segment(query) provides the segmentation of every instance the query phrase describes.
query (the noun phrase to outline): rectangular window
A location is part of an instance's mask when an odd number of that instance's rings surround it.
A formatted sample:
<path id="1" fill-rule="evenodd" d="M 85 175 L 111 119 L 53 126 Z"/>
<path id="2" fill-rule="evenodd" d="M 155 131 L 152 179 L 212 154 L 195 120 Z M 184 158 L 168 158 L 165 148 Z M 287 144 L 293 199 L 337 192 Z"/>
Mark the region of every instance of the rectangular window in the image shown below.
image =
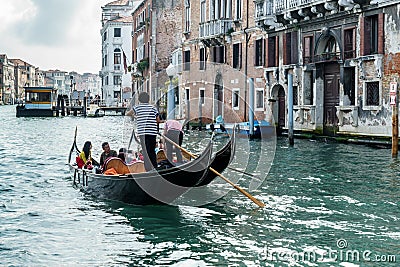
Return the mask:
<path id="1" fill-rule="evenodd" d="M 190 0 L 185 0 L 185 32 L 190 32 L 190 21 L 191 17 L 190 19 L 191 11 L 190 4 Z"/>
<path id="2" fill-rule="evenodd" d="M 375 82 L 366 82 L 366 106 L 378 106 L 379 104 L 380 97 L 379 90 L 379 82 L 377 81 Z"/>
<path id="3" fill-rule="evenodd" d="M 121 53 L 119 52 L 115 52 L 114 55 L 114 64 L 121 64 Z"/>
<path id="4" fill-rule="evenodd" d="M 223 46 L 217 46 L 213 47 L 213 62 L 220 63 L 224 63 L 225 61 L 225 47 Z"/>
<path id="5" fill-rule="evenodd" d="M 234 110 L 238 110 L 239 108 L 240 91 L 240 89 L 233 89 L 232 92 L 232 107 Z"/>
<path id="6" fill-rule="evenodd" d="M 113 78 L 113 85 L 120 85 L 122 80 L 121 81 L 121 76 L 119 75 L 115 75 Z"/>
<path id="7" fill-rule="evenodd" d="M 264 106 L 264 92 L 262 88 L 257 88 L 255 92 L 255 110 L 263 110 Z"/>
<path id="8" fill-rule="evenodd" d="M 383 48 L 384 47 L 383 24 L 384 23 L 383 14 L 374 15 L 370 16 L 364 18 L 363 22 L 364 32 L 363 30 L 364 35 L 362 51 L 363 51 L 363 55 L 367 55 L 380 53 L 384 53 Z"/>
<path id="9" fill-rule="evenodd" d="M 343 33 L 344 37 L 343 39 L 344 55 L 344 59 L 356 58 L 356 53 L 355 39 L 356 41 L 355 32 L 355 28 L 350 28 L 352 29 L 345 29 Z"/>
<path id="10" fill-rule="evenodd" d="M 199 94 L 199 100 L 202 105 L 206 104 L 205 103 L 205 89 L 200 89 Z"/>
<path id="11" fill-rule="evenodd" d="M 277 52 L 278 50 L 276 49 L 277 41 L 277 37 L 275 36 L 273 37 L 269 37 L 268 40 L 268 47 L 267 49 L 268 53 L 268 57 L 267 66 L 270 67 L 276 67 L 277 65 L 277 56 L 278 58 Z"/>
<path id="12" fill-rule="evenodd" d="M 293 105 L 298 105 L 298 88 L 297 86 L 293 86 Z"/>
<path id="13" fill-rule="evenodd" d="M 114 37 L 121 37 L 121 28 L 114 28 Z"/>
<path id="14" fill-rule="evenodd" d="M 304 74 L 304 79 L 303 88 L 304 98 L 303 96 L 304 102 L 303 100 L 304 105 L 313 105 L 313 94 L 314 78 L 313 71 L 305 71 Z"/>
<path id="15" fill-rule="evenodd" d="M 235 19 L 237 20 L 241 20 L 242 18 L 242 0 L 236 0 L 235 3 L 236 1 L 236 6 Z"/>
<path id="16" fill-rule="evenodd" d="M 313 36 L 305 36 L 304 39 L 304 43 L 303 60 L 304 64 L 308 64 L 312 62 L 313 60 Z"/>
<path id="17" fill-rule="evenodd" d="M 242 44 L 240 43 L 235 43 L 237 44 L 233 44 L 233 52 L 232 67 L 238 69 L 242 68 L 241 67 L 241 56 Z"/>
<path id="18" fill-rule="evenodd" d="M 187 104 L 189 102 L 190 98 L 190 89 L 188 88 L 186 88 L 186 98 Z"/>
<path id="19" fill-rule="evenodd" d="M 290 64 L 296 64 L 298 61 L 298 39 L 297 41 L 298 36 L 297 31 L 292 32 L 286 33 L 285 38 L 285 42 L 286 48 L 284 54 L 285 54 L 284 63 L 285 65 Z"/>
<path id="20" fill-rule="evenodd" d="M 205 0 L 201 0 L 200 11 L 200 22 L 202 23 L 206 21 L 206 2 Z"/>
<path id="21" fill-rule="evenodd" d="M 107 39 L 107 32 L 104 32 L 103 37 L 103 41 L 106 41 Z"/>
<path id="22" fill-rule="evenodd" d="M 255 41 L 255 57 L 254 66 L 263 66 L 264 64 L 264 59 L 263 61 L 264 55 L 264 39 L 259 39 Z"/>
<path id="23" fill-rule="evenodd" d="M 201 70 L 205 70 L 205 64 L 206 62 L 205 57 L 205 53 L 206 49 L 204 48 L 200 48 L 199 53 L 200 51 L 200 60 L 199 65 L 200 63 L 199 67 L 200 65 L 199 69 Z"/>
<path id="24" fill-rule="evenodd" d="M 346 106 L 351 105 L 355 105 L 355 67 L 347 67 L 349 68 L 344 68 L 344 73 L 343 77 L 344 79 L 344 94 L 343 105 Z"/>
<path id="25" fill-rule="evenodd" d="M 184 51 L 184 63 L 183 70 L 190 70 L 190 50 L 186 50 L 188 51 Z"/>

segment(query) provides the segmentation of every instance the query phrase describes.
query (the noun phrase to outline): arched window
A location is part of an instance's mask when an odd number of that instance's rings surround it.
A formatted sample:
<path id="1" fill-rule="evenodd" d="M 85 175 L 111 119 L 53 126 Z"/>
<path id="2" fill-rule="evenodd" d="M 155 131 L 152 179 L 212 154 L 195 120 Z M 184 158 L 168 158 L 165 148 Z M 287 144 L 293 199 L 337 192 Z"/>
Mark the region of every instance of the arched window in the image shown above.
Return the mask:
<path id="1" fill-rule="evenodd" d="M 121 50 L 118 48 L 117 47 L 114 51 L 114 64 L 121 64 Z"/>
<path id="2" fill-rule="evenodd" d="M 334 53 L 339 52 L 339 47 L 338 49 L 337 43 L 334 37 L 332 36 L 330 36 L 326 44 L 324 51 L 326 53 Z"/>

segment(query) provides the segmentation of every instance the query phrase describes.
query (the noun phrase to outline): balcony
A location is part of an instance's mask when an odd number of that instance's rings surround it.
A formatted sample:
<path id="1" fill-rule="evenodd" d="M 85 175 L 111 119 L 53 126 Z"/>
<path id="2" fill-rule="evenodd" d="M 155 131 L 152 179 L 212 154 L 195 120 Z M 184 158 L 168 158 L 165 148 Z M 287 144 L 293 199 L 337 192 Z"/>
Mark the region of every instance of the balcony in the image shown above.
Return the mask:
<path id="1" fill-rule="evenodd" d="M 336 61 L 341 60 L 340 53 L 341 52 L 325 52 L 319 55 L 315 55 L 313 59 L 311 57 L 310 60 L 312 59 L 312 62 L 317 63 L 319 63 L 331 61 Z M 306 64 L 306 59 L 305 62 Z"/>
<path id="2" fill-rule="evenodd" d="M 222 40 L 224 35 L 232 28 L 233 28 L 233 20 L 229 19 L 222 19 L 220 20 L 216 20 L 205 22 L 200 23 L 199 28 L 199 36 L 201 39 Z"/>
<path id="3" fill-rule="evenodd" d="M 372 0 L 343 0 L 339 1 L 325 0 L 254 0 L 256 7 L 255 19 L 257 26 L 268 27 L 274 27 L 278 22 L 284 25 L 297 23 L 303 20 L 307 21 L 316 18 L 320 18 L 331 14 L 335 14 L 341 11 L 347 11 L 360 8 L 360 6 L 368 5 Z"/>

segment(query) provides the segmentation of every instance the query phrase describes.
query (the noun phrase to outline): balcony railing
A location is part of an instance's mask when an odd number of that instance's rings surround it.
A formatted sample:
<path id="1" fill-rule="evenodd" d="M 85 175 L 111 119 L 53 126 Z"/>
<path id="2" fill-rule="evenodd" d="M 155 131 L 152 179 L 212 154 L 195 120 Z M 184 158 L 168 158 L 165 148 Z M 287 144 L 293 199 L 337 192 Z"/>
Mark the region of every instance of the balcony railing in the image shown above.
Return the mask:
<path id="1" fill-rule="evenodd" d="M 216 20 L 200 23 L 199 28 L 199 37 L 202 38 L 210 38 L 226 34 L 227 33 L 229 29 L 233 27 L 233 22 L 230 18 L 229 20 L 222 19 L 220 20 Z"/>
<path id="2" fill-rule="evenodd" d="M 306 6 L 319 4 L 327 2 L 323 0 L 319 0 L 274 0 L 275 12 L 287 11 L 301 8 Z"/>
<path id="3" fill-rule="evenodd" d="M 328 52 L 319 55 L 315 55 L 313 61 L 314 62 L 321 62 L 332 61 L 336 61 L 340 60 L 340 52 Z"/>

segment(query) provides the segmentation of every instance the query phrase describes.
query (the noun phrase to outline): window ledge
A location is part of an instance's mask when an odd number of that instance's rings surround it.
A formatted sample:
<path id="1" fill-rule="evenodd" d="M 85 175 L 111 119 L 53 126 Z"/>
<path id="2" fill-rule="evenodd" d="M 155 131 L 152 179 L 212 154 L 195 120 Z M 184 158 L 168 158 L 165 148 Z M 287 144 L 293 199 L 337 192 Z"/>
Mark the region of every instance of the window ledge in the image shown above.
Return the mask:
<path id="1" fill-rule="evenodd" d="M 376 111 L 380 111 L 382 108 L 382 106 L 378 105 L 380 106 L 363 106 L 362 110 L 363 109 L 364 110 Z"/>

